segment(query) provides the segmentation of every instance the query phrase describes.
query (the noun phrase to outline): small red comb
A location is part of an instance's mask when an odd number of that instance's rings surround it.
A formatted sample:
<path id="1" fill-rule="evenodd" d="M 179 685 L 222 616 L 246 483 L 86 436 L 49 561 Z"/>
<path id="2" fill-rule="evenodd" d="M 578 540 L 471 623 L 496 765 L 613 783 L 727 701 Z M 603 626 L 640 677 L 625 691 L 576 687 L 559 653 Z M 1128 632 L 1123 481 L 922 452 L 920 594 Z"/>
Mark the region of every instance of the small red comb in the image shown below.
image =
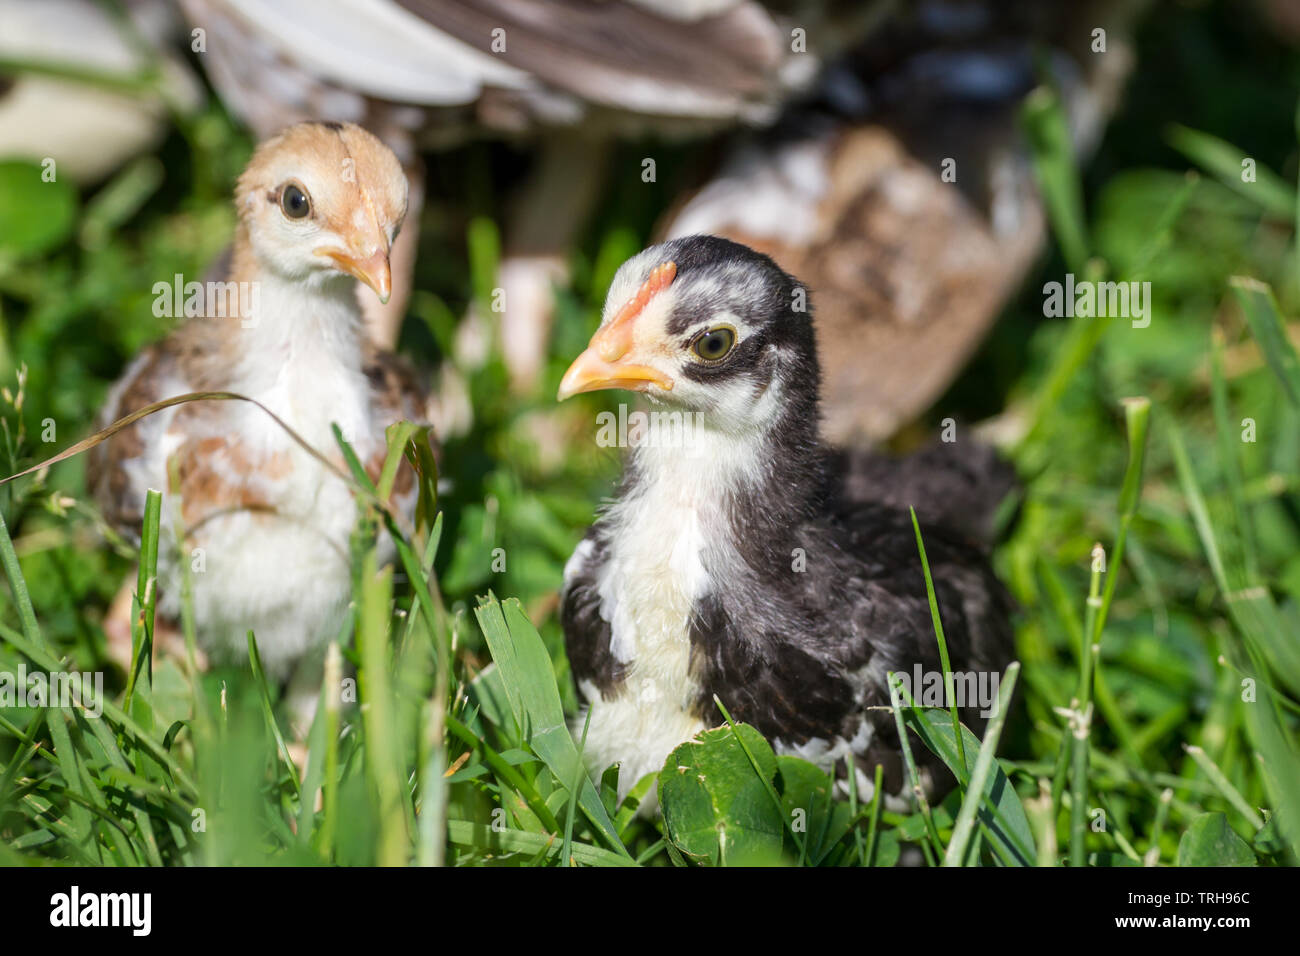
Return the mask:
<path id="1" fill-rule="evenodd" d="M 635 295 L 624 304 L 610 324 L 618 324 L 640 313 L 653 297 L 667 287 L 675 280 L 676 266 L 674 262 L 666 262 L 654 268 Z"/>
<path id="2" fill-rule="evenodd" d="M 625 353 L 630 344 L 630 332 L 626 327 L 628 323 L 642 312 L 649 302 L 673 282 L 676 275 L 676 263 L 666 262 L 654 268 L 635 294 L 619 310 L 605 328 L 598 332 L 600 352 L 607 361 L 614 361 Z"/>

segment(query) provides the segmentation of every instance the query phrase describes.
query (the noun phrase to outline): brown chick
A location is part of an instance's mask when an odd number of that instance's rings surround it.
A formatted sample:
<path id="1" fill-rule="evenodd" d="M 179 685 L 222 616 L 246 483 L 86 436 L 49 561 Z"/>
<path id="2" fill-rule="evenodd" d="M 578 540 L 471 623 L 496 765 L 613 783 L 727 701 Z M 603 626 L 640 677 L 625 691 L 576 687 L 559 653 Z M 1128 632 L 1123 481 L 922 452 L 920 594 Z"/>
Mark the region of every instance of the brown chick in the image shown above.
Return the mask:
<path id="1" fill-rule="evenodd" d="M 348 124 L 304 122 L 259 145 L 235 190 L 239 221 L 228 280 L 184 290 L 186 321 L 165 340 L 142 351 L 111 390 L 101 414 L 105 424 L 158 400 L 196 391 L 225 390 L 256 399 L 328 459 L 343 465 L 330 425 L 337 424 L 373 477 L 386 455 L 385 427 L 401 419 L 424 420 L 425 395 L 396 357 L 368 345 L 354 287 L 358 279 L 384 300 L 392 289 L 389 254 L 407 210 L 407 181 L 393 153 L 363 128 Z M 303 449 L 265 410 L 244 401 L 200 401 L 174 407 L 144 418 L 98 447 L 91 465 L 92 486 L 107 519 L 124 533 L 138 535 L 147 488 L 164 490 L 162 541 L 176 542 L 175 520 L 183 523 L 184 545 L 159 549 L 159 612 L 174 619 L 179 611 L 181 561 L 193 572 L 194 608 L 201 647 L 211 658 L 243 660 L 251 629 L 268 675 L 290 682 L 290 705 L 299 716 L 309 713 L 319 688 L 321 648 L 343 625 L 350 589 L 348 542 L 358 511 L 345 480 Z M 414 475 L 404 464 L 393 497 L 399 513 L 410 515 L 416 498 Z"/>

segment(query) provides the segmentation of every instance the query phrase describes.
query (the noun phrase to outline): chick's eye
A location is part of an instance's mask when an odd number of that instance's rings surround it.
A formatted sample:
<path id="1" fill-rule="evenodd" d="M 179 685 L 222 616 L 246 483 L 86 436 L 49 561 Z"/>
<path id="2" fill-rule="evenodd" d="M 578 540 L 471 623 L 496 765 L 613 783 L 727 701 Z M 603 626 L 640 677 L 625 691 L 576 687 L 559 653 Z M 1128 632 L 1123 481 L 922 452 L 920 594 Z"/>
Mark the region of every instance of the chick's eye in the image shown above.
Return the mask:
<path id="1" fill-rule="evenodd" d="M 309 198 L 303 190 L 294 184 L 289 184 L 284 189 L 281 196 L 281 208 L 287 217 L 293 219 L 302 219 L 308 216 L 311 210 Z"/>
<path id="2" fill-rule="evenodd" d="M 707 361 L 718 361 L 727 355 L 735 345 L 736 337 L 735 330 L 728 326 L 719 326 L 700 333 L 692 342 L 692 350 L 701 358 Z"/>

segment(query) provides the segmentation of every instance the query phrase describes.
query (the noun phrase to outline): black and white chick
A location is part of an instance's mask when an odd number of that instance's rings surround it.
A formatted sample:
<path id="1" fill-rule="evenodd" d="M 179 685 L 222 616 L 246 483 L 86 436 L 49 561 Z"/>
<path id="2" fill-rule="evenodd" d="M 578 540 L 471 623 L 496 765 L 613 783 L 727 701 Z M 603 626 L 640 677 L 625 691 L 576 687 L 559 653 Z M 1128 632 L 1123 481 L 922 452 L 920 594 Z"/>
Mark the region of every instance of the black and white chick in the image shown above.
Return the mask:
<path id="1" fill-rule="evenodd" d="M 652 426 L 630 452 L 621 484 L 565 566 L 561 614 L 570 664 L 590 716 L 585 755 L 593 773 L 618 762 L 623 795 L 646 773 L 659 770 L 674 747 L 723 720 L 712 699 L 716 694 L 736 720 L 753 724 L 782 752 L 802 756 L 830 770 L 852 752 L 866 795 L 875 764 L 884 764 L 887 794 L 903 789 L 886 673 L 941 670 L 913 528 L 878 469 L 864 481 L 853 474 L 856 457 L 833 451 L 819 437 L 819 365 L 806 290 L 769 258 L 735 242 L 711 236 L 689 236 L 651 247 L 623 264 L 613 280 L 600 328 L 563 377 L 558 398 L 610 387 L 642 391 L 681 428 L 679 441 Z M 1001 672 L 1012 656 L 1011 601 L 989 567 L 985 550 L 962 531 L 926 520 L 929 512 L 951 515 L 988 507 L 985 498 L 959 480 L 950 495 L 940 479 L 910 485 L 950 499 L 929 510 L 925 499 L 916 502 L 954 671 Z M 961 714 L 968 726 L 983 726 L 975 707 Z M 928 762 L 936 790 L 944 786 L 937 761 Z M 968 510 L 951 498 L 962 493 L 970 497 Z"/>

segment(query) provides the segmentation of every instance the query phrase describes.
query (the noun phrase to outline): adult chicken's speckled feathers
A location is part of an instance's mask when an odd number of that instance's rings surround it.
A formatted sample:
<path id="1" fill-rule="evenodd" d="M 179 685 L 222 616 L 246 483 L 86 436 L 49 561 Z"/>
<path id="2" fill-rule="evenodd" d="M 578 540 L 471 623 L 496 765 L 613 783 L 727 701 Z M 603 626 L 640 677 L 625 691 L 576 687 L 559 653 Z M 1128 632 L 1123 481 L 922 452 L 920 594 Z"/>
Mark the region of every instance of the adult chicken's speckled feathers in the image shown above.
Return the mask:
<path id="1" fill-rule="evenodd" d="M 621 761 L 620 787 L 625 792 L 645 773 L 659 769 L 673 747 L 721 719 L 712 701 L 716 693 L 737 720 L 752 723 L 782 751 L 803 755 L 829 768 L 851 751 L 862 766 L 883 762 L 891 792 L 900 788 L 893 719 L 888 709 L 887 671 L 940 670 L 911 518 L 896 498 L 928 487 L 907 469 L 830 451 L 818 433 L 818 362 L 810 315 L 801 286 L 768 258 L 727 240 L 694 235 L 652 247 L 624 264 L 615 277 L 601 327 L 561 383 L 560 398 L 598 388 L 636 388 L 692 424 L 680 441 L 643 442 L 630 452 L 621 486 L 566 565 L 561 611 L 569 660 L 591 717 L 586 753 L 593 769 Z M 1011 657 L 1010 600 L 988 566 L 982 544 L 930 517 L 962 513 L 959 501 L 916 500 L 954 670 L 1000 673 Z M 965 495 L 973 529 L 990 499 L 964 480 L 930 483 L 931 490 Z M 962 716 L 973 727 L 983 723 L 969 707 Z"/>
<path id="2" fill-rule="evenodd" d="M 857 4 L 825 0 L 769 5 L 752 0 L 338 0 L 325 5 L 309 0 L 181 0 L 189 22 L 210 34 L 204 65 L 229 106 L 257 129 L 284 117 L 335 116 L 363 121 L 386 140 L 414 135 L 425 144 L 455 142 L 476 128 L 515 134 L 537 128 L 592 125 L 603 130 L 684 132 L 714 128 L 739 120 L 771 120 L 782 99 L 809 85 L 820 64 L 862 32 Z M 790 40 L 792 27 L 802 27 L 810 38 L 807 51 L 796 50 Z"/>
<path id="3" fill-rule="evenodd" d="M 385 426 L 401 419 L 424 421 L 424 396 L 413 377 L 397 358 L 366 343 L 353 287 L 358 278 L 385 299 L 390 289 L 389 252 L 406 210 L 406 180 L 396 159 L 378 140 L 356 125 L 311 123 L 292 127 L 259 146 L 235 189 L 239 222 L 226 283 L 206 283 L 203 307 L 164 340 L 140 354 L 111 391 L 101 414 L 102 425 L 161 399 L 197 391 L 228 390 L 260 401 L 311 445 L 343 466 L 330 426 L 336 422 L 370 472 L 377 475 L 385 457 Z M 168 616 L 178 611 L 177 560 L 194 566 L 194 601 L 200 639 L 210 655 L 244 658 L 246 631 L 255 630 L 265 667 L 274 677 L 288 677 L 311 650 L 337 631 L 349 594 L 348 538 L 356 515 L 355 503 L 344 481 L 308 454 L 259 407 L 239 401 L 202 401 L 174 407 L 143 419 L 96 448 L 90 469 L 94 490 L 106 517 L 124 533 L 138 535 L 146 489 L 171 490 L 170 470 L 175 472 L 188 553 L 160 555 L 160 609 Z M 414 506 L 415 477 L 404 467 L 397 481 L 395 503 L 407 515 Z M 176 507 L 164 498 L 163 521 L 170 525 Z M 302 690 L 314 697 L 309 673 Z"/>

